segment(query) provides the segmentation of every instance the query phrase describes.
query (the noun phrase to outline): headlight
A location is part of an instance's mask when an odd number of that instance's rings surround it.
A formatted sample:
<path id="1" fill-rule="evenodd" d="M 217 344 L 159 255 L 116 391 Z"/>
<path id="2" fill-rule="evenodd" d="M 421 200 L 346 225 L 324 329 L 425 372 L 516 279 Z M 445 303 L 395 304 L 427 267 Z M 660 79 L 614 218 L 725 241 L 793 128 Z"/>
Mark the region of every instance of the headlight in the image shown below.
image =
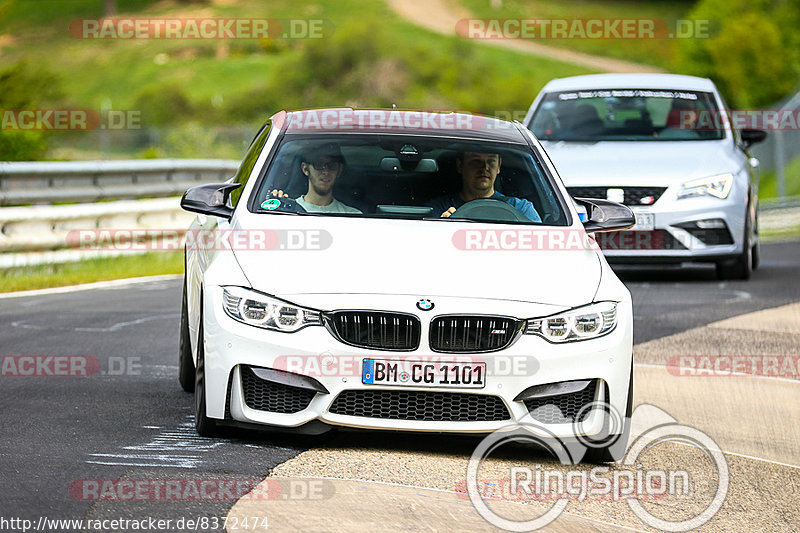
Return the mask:
<path id="1" fill-rule="evenodd" d="M 223 287 L 223 306 L 226 313 L 231 317 L 246 324 L 267 329 L 286 332 L 294 332 L 306 326 L 313 325 L 323 325 L 320 312 L 303 308 L 260 293 L 239 287 Z"/>
<path id="2" fill-rule="evenodd" d="M 729 173 L 709 177 L 697 179 L 684 183 L 676 198 L 680 199 L 708 195 L 722 199 L 727 198 L 733 183 L 733 175 Z"/>
<path id="3" fill-rule="evenodd" d="M 616 302 L 599 302 L 590 305 L 548 317 L 528 319 L 525 334 L 539 335 L 550 342 L 557 343 L 590 339 L 599 337 L 609 333 L 614 329 L 617 323 Z"/>

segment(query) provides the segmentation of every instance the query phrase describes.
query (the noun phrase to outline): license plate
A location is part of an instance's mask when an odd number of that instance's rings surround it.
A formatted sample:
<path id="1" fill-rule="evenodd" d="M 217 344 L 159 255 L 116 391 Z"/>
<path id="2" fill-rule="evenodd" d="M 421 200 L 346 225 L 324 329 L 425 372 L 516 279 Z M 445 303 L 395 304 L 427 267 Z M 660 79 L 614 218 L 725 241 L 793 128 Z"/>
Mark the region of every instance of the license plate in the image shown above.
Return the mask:
<path id="1" fill-rule="evenodd" d="M 597 242 L 601 249 L 606 250 L 660 250 L 664 248 L 666 240 L 664 231 L 660 230 L 648 231 L 637 231 L 623 230 L 625 231 L 605 232 L 597 234 Z"/>
<path id="2" fill-rule="evenodd" d="M 655 219 L 654 214 L 649 212 L 643 211 L 634 210 L 634 212 L 636 223 L 630 230 L 651 231 L 655 229 Z"/>
<path id="3" fill-rule="evenodd" d="M 484 388 L 486 375 L 486 362 L 423 361 L 376 359 L 363 359 L 362 370 L 362 383 L 370 385 L 386 385 L 427 387 Z"/>

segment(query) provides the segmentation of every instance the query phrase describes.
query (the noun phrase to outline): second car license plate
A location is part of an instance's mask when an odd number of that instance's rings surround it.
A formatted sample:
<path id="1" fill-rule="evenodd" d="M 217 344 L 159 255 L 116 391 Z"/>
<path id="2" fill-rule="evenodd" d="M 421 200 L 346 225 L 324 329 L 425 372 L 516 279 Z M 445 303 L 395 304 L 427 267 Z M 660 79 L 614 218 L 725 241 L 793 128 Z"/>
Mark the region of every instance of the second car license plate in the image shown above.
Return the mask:
<path id="1" fill-rule="evenodd" d="M 485 387 L 486 371 L 486 362 L 422 361 L 404 360 L 370 359 L 363 359 L 362 370 L 362 383 L 372 385 L 385 385 L 435 387 L 480 388 Z"/>
<path id="2" fill-rule="evenodd" d="M 651 231 L 655 229 L 655 223 L 654 214 L 646 211 L 637 210 L 633 210 L 636 220 L 636 224 L 630 229 L 634 230 L 647 231 Z"/>

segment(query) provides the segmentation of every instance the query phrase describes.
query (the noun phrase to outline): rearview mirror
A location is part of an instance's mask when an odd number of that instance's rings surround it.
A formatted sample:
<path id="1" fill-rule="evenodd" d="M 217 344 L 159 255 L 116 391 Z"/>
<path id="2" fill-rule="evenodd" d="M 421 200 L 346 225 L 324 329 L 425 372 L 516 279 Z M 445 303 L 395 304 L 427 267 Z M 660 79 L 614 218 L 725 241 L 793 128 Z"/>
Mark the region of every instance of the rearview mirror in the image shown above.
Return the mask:
<path id="1" fill-rule="evenodd" d="M 622 204 L 600 199 L 574 198 L 574 201 L 585 206 L 587 213 L 587 219 L 583 221 L 584 227 L 587 232 L 620 230 L 629 228 L 635 225 L 636 222 L 634 213 L 630 208 Z"/>
<path id="2" fill-rule="evenodd" d="M 385 157 L 380 160 L 380 170 L 391 172 L 400 172 L 401 170 L 419 172 L 434 172 L 438 171 L 438 165 L 435 159 L 425 158 L 417 160 L 402 160 L 396 157 Z"/>
<path id="3" fill-rule="evenodd" d="M 230 219 L 233 213 L 234 209 L 229 203 L 230 192 L 239 188 L 242 185 L 238 183 L 215 183 L 193 187 L 187 190 L 182 197 L 180 202 L 181 208 L 187 211 Z"/>

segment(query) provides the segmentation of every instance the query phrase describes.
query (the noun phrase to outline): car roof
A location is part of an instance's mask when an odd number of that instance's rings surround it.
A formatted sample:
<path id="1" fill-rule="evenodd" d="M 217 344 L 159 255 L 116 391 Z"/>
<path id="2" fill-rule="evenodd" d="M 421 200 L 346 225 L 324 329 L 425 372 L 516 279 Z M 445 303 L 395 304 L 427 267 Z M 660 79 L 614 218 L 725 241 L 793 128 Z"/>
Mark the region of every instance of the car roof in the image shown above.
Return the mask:
<path id="1" fill-rule="evenodd" d="M 660 89 L 691 90 L 709 92 L 716 92 L 716 88 L 710 79 L 684 75 L 652 73 L 633 73 L 631 74 L 600 74 L 569 77 L 551 80 L 542 90 L 548 92 L 589 89 Z"/>
<path id="2" fill-rule="evenodd" d="M 327 108 L 292 111 L 287 113 L 283 127 L 286 134 L 369 133 L 428 135 L 453 138 L 523 144 L 527 144 L 527 140 L 517 124 L 495 118 L 474 114 L 455 112 L 438 112 L 411 110 L 385 109 Z"/>

